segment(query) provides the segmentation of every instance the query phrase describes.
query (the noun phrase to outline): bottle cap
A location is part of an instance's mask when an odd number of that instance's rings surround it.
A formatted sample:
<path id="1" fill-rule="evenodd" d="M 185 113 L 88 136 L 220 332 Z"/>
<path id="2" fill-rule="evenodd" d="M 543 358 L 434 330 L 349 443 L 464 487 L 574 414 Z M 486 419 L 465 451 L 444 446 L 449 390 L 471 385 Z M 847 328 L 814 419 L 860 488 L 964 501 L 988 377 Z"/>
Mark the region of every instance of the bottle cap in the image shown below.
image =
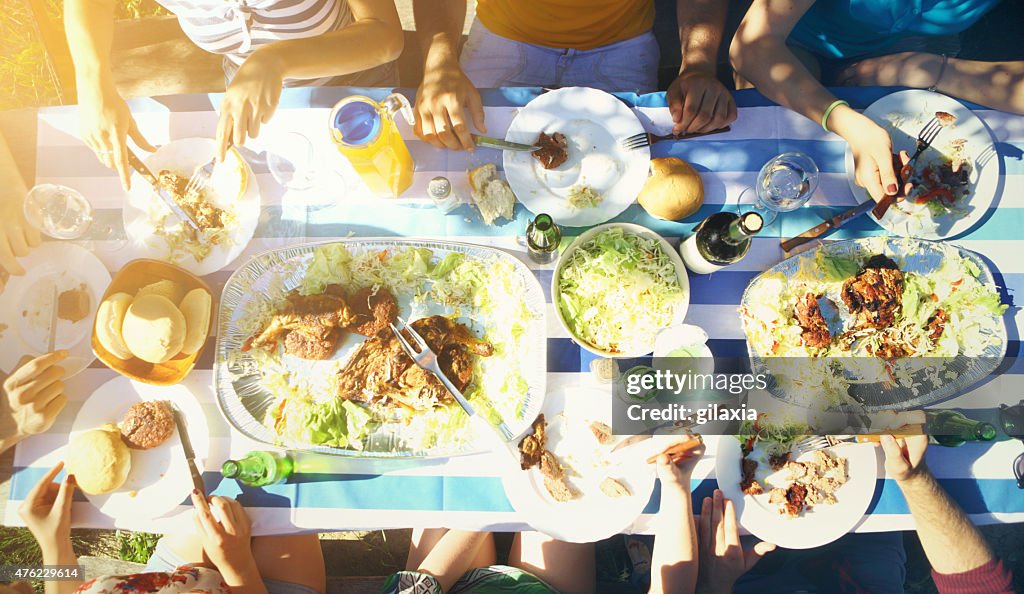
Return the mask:
<path id="1" fill-rule="evenodd" d="M 335 112 L 333 124 L 336 138 L 346 145 L 355 146 L 366 144 L 372 141 L 379 135 L 381 128 L 381 117 L 375 105 L 363 100 L 353 100 L 343 106 Z"/>
<path id="2" fill-rule="evenodd" d="M 755 212 L 748 212 L 741 215 L 741 224 L 749 233 L 757 233 L 762 229 L 764 221 L 761 215 Z"/>

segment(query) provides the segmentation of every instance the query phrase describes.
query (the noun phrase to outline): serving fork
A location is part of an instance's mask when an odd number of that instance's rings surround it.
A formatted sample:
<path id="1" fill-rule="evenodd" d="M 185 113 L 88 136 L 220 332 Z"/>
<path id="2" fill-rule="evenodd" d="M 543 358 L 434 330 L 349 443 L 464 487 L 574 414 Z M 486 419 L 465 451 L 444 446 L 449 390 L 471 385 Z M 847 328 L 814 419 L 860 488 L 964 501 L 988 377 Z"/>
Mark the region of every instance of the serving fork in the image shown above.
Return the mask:
<path id="1" fill-rule="evenodd" d="M 648 132 L 638 133 L 621 140 L 618 145 L 624 150 L 632 150 L 650 146 L 657 142 L 665 140 L 683 140 L 697 137 L 717 134 L 727 132 L 732 129 L 728 126 L 707 132 L 698 132 L 679 135 L 658 135 Z"/>
<path id="2" fill-rule="evenodd" d="M 400 328 L 393 323 L 389 324 L 391 329 L 406 353 L 419 367 L 434 374 L 455 399 L 474 424 L 484 423 L 493 431 L 497 431 L 506 443 L 511 441 L 515 436 L 502 420 L 495 426 L 480 415 L 448 378 L 439 366 L 436 355 L 422 337 L 412 327 L 399 317 Z M 407 333 L 413 340 L 419 348 L 414 349 L 402 332 Z"/>
<path id="3" fill-rule="evenodd" d="M 898 172 L 901 183 L 906 183 L 905 177 L 910 177 L 904 173 L 908 170 L 912 171 L 912 166 L 923 151 L 929 148 L 944 127 L 936 117 L 932 117 L 921 130 L 917 136 L 915 146 L 915 150 L 913 154 L 906 165 L 902 166 Z M 891 206 L 902 197 L 885 195 L 872 210 L 872 214 L 878 219 L 882 218 Z"/>

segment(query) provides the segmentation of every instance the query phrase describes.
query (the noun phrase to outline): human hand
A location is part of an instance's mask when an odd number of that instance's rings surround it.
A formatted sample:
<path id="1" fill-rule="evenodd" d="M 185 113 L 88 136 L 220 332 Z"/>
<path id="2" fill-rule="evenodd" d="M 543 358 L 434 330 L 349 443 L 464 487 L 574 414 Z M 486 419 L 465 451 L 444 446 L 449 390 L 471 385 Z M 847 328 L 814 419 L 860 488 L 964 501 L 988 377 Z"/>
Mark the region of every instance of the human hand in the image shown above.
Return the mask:
<path id="1" fill-rule="evenodd" d="M 870 119 L 856 112 L 840 107 L 833 112 L 834 119 L 842 109 L 845 120 L 841 131 L 835 130 L 849 142 L 855 165 L 855 180 L 858 185 L 866 189 L 874 200 L 881 201 L 884 197 L 897 195 L 899 188 L 898 181 L 893 161 L 892 143 L 889 134 Z"/>
<path id="2" fill-rule="evenodd" d="M 417 136 L 435 147 L 445 149 L 475 151 L 475 145 L 468 127 L 463 109 L 468 111 L 475 129 L 482 133 L 487 133 L 482 102 L 479 92 L 461 69 L 457 60 L 440 60 L 437 65 L 431 66 L 429 61 L 422 81 L 417 91 L 415 105 L 416 120 L 414 130 Z"/>
<path id="3" fill-rule="evenodd" d="M 672 134 L 677 135 L 689 133 L 708 132 L 724 127 L 736 119 L 737 113 L 735 102 L 730 92 L 712 73 L 704 71 L 683 71 L 670 85 L 666 94 L 673 123 Z"/>
<path id="4" fill-rule="evenodd" d="M 52 482 L 63 467 L 63 462 L 59 462 L 34 486 L 19 508 L 19 515 L 38 542 L 43 554 L 44 562 L 53 561 L 62 547 L 70 548 L 70 527 L 72 498 L 75 484 L 73 475 L 67 475 L 61 483 Z"/>
<path id="5" fill-rule="evenodd" d="M 897 438 L 891 435 L 882 435 L 879 440 L 885 455 L 885 467 L 887 475 L 893 478 L 899 483 L 904 483 L 910 479 L 929 473 L 924 458 L 928 443 L 928 436 L 923 434 L 902 436 Z"/>
<path id="6" fill-rule="evenodd" d="M 93 93 L 83 92 L 80 97 L 80 129 L 82 139 L 96 154 L 102 164 L 117 171 L 125 192 L 130 189 L 130 169 L 127 155 L 128 149 L 127 138 L 131 138 L 139 148 L 151 152 L 156 150 L 141 133 L 125 101 L 112 85 L 104 87 Z"/>
<path id="7" fill-rule="evenodd" d="M 690 481 L 694 468 L 705 452 L 705 447 L 702 442 L 688 448 L 682 453 L 674 453 L 680 445 L 687 445 L 694 440 L 700 441 L 699 436 L 688 436 L 688 438 L 669 446 L 665 451 L 656 457 L 657 474 L 662 484 L 662 493 L 664 497 L 690 497 Z"/>
<path id="8" fill-rule="evenodd" d="M 698 527 L 699 549 L 699 560 L 698 591 L 714 594 L 732 592 L 733 586 L 740 576 L 748 571 L 766 554 L 776 548 L 774 544 L 759 541 L 751 549 L 745 550 L 741 546 L 737 521 L 733 502 L 725 498 L 722 492 L 716 489 L 712 498 L 705 497 L 702 504 Z"/>
<path id="9" fill-rule="evenodd" d="M 57 364 L 67 358 L 67 351 L 61 350 L 34 358 L 25 356 L 20 360 L 18 366 L 3 383 L 4 398 L 0 405 L 0 426 L 4 435 L 13 436 L 15 442 L 27 436 L 44 432 L 50 428 L 67 401 L 62 380 L 65 370 Z"/>
<path id="10" fill-rule="evenodd" d="M 0 200 L 0 269 L 4 270 L 11 275 L 21 275 L 25 273 L 24 268 L 17 262 L 16 258 L 27 256 L 30 248 L 37 247 L 41 242 L 40 232 L 26 222 L 24 215 L 23 205 L 24 195 L 12 196 Z M 20 184 L 15 184 L 23 193 L 24 187 Z M 5 187 L 0 192 L 6 191 Z"/>
<path id="11" fill-rule="evenodd" d="M 205 553 L 229 583 L 237 583 L 257 571 L 251 548 L 251 522 L 244 508 L 236 500 L 217 496 L 211 497 L 208 502 L 203 494 L 193 491 L 192 501 L 195 508 L 194 519 L 197 531 L 202 540 Z"/>
<path id="12" fill-rule="evenodd" d="M 284 79 L 284 68 L 272 53 L 272 45 L 249 56 L 238 70 L 227 89 L 221 104 L 216 136 L 217 153 L 216 157 L 218 162 L 223 161 L 227 151 L 232 146 L 243 146 L 247 138 L 258 137 L 261 125 L 269 121 L 276 109 L 281 95 Z"/>

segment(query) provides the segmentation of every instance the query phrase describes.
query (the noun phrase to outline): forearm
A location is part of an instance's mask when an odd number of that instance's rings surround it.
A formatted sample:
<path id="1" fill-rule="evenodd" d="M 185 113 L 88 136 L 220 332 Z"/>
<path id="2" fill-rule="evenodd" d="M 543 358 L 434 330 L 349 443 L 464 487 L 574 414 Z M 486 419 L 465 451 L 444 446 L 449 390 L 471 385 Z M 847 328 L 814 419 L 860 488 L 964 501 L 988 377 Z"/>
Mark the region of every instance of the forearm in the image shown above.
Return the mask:
<path id="1" fill-rule="evenodd" d="M 1024 113 L 1024 61 L 1004 62 L 985 62 L 950 58 L 937 86 L 938 91 L 984 105 L 996 109 L 1018 113 Z M 941 61 L 940 57 L 934 56 L 933 61 Z"/>
<path id="2" fill-rule="evenodd" d="M 346 75 L 369 69 L 395 60 L 402 51 L 403 35 L 400 27 L 375 19 L 362 19 L 340 30 L 313 37 L 275 42 L 257 50 L 248 60 L 262 61 L 280 70 L 286 79 L 308 79 Z"/>
<path id="3" fill-rule="evenodd" d="M 695 591 L 698 573 L 698 544 L 691 500 L 688 494 L 681 497 L 671 496 L 663 489 L 662 507 L 658 514 L 658 521 L 652 560 L 650 593 L 686 593 Z"/>
<path id="4" fill-rule="evenodd" d="M 69 539 L 64 542 L 47 545 L 41 545 L 43 561 L 43 565 L 59 565 L 70 566 L 77 565 L 78 561 Z M 84 583 L 80 581 L 45 581 L 45 594 L 72 594 Z"/>
<path id="5" fill-rule="evenodd" d="M 819 123 L 829 105 L 835 100 L 835 96 L 819 83 L 803 64 L 786 46 L 784 40 L 775 37 L 758 40 L 756 44 L 746 44 L 741 49 L 732 51 L 734 65 L 737 71 L 754 85 L 759 92 L 775 102 Z"/>
<path id="6" fill-rule="evenodd" d="M 960 508 L 949 496 L 930 472 L 925 472 L 899 483 L 917 527 L 917 533 L 928 560 L 936 572 L 947 574 L 961 573 L 981 566 L 994 559 L 994 555 L 980 533 Z"/>
<path id="7" fill-rule="evenodd" d="M 113 84 L 110 66 L 110 53 L 113 36 L 114 4 L 113 0 L 64 0 L 64 20 L 65 32 L 75 69 L 78 94 L 97 93 L 105 86 Z"/>
<path id="8" fill-rule="evenodd" d="M 677 0 L 677 13 L 678 29 L 682 55 L 680 72 L 698 70 L 713 73 L 717 70 L 717 55 L 722 39 L 728 7 L 728 3 L 720 0 Z"/>
<path id="9" fill-rule="evenodd" d="M 427 65 L 440 61 L 458 60 L 461 38 L 467 11 L 467 0 L 414 0 L 414 15 L 417 32 L 417 38 L 422 48 Z"/>

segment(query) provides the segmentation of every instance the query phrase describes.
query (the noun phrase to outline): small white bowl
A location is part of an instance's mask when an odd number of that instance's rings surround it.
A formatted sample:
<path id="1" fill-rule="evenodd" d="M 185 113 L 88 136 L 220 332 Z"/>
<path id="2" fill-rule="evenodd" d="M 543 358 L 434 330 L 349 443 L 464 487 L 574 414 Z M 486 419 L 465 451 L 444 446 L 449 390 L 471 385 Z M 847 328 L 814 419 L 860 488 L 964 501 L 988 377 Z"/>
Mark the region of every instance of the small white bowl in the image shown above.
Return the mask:
<path id="1" fill-rule="evenodd" d="M 593 227 L 576 238 L 563 252 L 554 271 L 551 288 L 552 301 L 560 324 L 571 337 L 584 349 L 600 357 L 615 358 L 628 358 L 644 356 L 651 353 L 654 349 L 656 336 L 651 336 L 648 344 L 643 351 L 613 353 L 599 349 L 579 338 L 568 324 L 561 310 L 558 292 L 559 281 L 564 267 L 574 252 L 601 232 L 613 228 L 620 228 L 627 233 L 657 240 L 665 254 L 673 264 L 680 284 L 684 293 L 684 302 L 676 310 L 672 325 L 682 324 L 688 309 L 690 293 L 687 273 L 684 263 L 676 250 L 662 236 L 647 228 L 633 223 L 608 223 Z"/>

